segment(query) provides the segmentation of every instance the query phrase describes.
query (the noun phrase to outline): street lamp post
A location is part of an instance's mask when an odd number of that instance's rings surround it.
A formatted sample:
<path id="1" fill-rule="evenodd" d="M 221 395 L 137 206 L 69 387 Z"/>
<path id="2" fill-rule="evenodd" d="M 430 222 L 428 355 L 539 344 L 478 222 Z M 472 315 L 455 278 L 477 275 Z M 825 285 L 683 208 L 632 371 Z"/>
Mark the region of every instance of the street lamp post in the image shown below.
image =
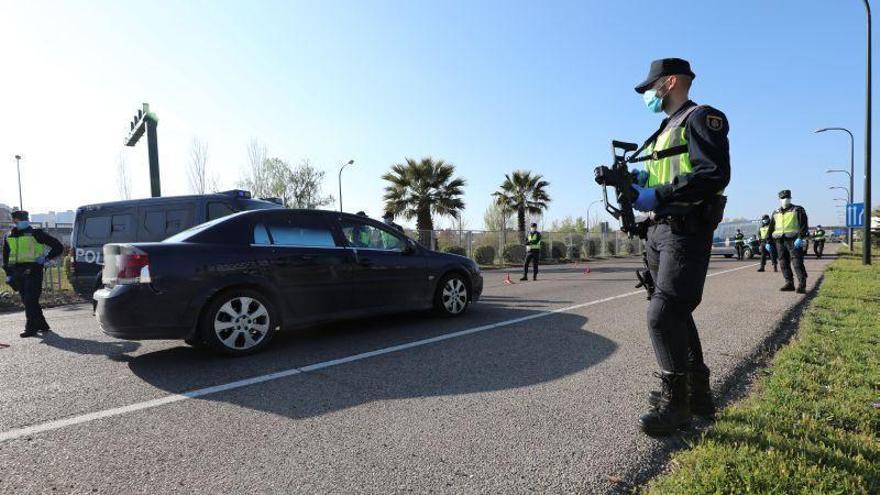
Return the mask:
<path id="1" fill-rule="evenodd" d="M 872 36 L 871 19 L 871 13 L 869 0 L 864 0 L 867 24 L 866 63 L 867 67 L 866 74 L 866 118 L 865 141 L 865 164 L 864 179 L 865 183 L 864 202 L 867 213 L 864 229 L 863 244 L 863 264 L 867 265 L 871 263 L 871 159 L 871 147 L 872 139 L 871 116 L 871 99 L 872 63 L 871 40 Z"/>
<path id="2" fill-rule="evenodd" d="M 603 199 L 599 199 L 594 201 L 588 206 L 587 213 L 587 227 L 588 233 L 590 229 L 591 217 L 591 209 L 594 205 L 603 201 Z"/>
<path id="3" fill-rule="evenodd" d="M 18 186 L 19 190 L 19 210 L 23 210 L 22 191 L 21 183 L 20 164 L 21 155 L 15 155 L 17 167 Z"/>
<path id="4" fill-rule="evenodd" d="M 839 189 L 846 191 L 847 193 L 847 197 L 851 197 L 850 190 L 847 188 L 843 186 L 830 186 L 828 190 Z"/>
<path id="5" fill-rule="evenodd" d="M 853 159 L 853 144 L 852 135 L 850 132 L 851 148 L 851 164 L 850 171 L 839 169 L 831 169 L 826 171 L 826 173 L 844 173 L 848 175 L 849 179 L 849 192 L 848 199 L 850 204 L 853 203 L 854 189 L 853 174 L 854 170 L 853 168 L 854 164 Z M 848 238 L 848 245 L 850 250 L 852 250 L 853 236 L 854 232 L 852 228 L 847 228 Z M 821 132 L 827 129 L 821 129 L 816 132 Z M 850 131 L 840 128 L 848 133 Z"/>
<path id="6" fill-rule="evenodd" d="M 339 191 L 339 208 L 341 213 L 343 210 L 342 195 L 341 178 L 342 172 L 345 167 L 354 163 L 353 159 L 347 162 L 340 167 L 338 179 Z"/>

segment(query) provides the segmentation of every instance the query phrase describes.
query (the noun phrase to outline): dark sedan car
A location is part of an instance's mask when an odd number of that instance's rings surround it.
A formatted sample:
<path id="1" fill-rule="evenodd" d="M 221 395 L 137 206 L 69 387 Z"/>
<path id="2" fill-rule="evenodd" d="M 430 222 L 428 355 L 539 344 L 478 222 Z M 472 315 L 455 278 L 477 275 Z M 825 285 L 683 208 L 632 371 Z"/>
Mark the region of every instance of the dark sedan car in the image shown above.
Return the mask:
<path id="1" fill-rule="evenodd" d="M 107 335 L 125 339 L 182 339 L 194 346 L 206 345 L 227 354 L 240 355 L 256 352 L 267 345 L 278 330 L 288 327 L 402 311 L 434 309 L 443 316 L 460 316 L 480 295 L 484 284 L 477 265 L 469 258 L 427 250 L 398 231 L 367 217 L 329 211 L 284 209 L 244 212 L 200 225 L 158 243 L 108 244 L 104 247 L 103 287 L 95 293 L 97 317 Z"/>

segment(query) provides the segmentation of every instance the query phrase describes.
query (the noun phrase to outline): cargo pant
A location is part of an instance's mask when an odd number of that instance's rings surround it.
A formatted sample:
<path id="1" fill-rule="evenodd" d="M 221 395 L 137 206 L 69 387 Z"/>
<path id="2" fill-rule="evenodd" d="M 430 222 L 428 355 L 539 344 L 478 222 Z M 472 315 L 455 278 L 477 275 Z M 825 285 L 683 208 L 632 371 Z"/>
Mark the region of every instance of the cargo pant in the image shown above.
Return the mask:
<path id="1" fill-rule="evenodd" d="M 701 302 L 712 246 L 712 229 L 704 228 L 692 233 L 676 233 L 667 223 L 649 226 L 646 247 L 647 263 L 656 284 L 655 292 L 649 304 L 647 323 L 655 355 L 661 370 L 676 373 L 691 371 L 707 371 L 703 358 L 701 343 L 692 314 Z"/>
<path id="2" fill-rule="evenodd" d="M 779 254 L 779 259 L 783 276 L 787 284 L 793 284 L 792 264 L 794 268 L 794 272 L 797 276 L 798 280 L 798 287 L 806 287 L 807 273 L 804 264 L 804 250 L 795 248 L 794 246 L 795 238 L 782 237 L 776 239 L 776 243 Z"/>
<path id="3" fill-rule="evenodd" d="M 26 322 L 25 331 L 33 331 L 48 330 L 49 326 L 44 316 L 39 302 L 42 291 L 43 279 L 43 267 L 35 263 L 30 263 L 26 264 L 11 265 L 10 270 L 12 273 L 13 283 L 20 295 L 25 308 Z"/>
<path id="4" fill-rule="evenodd" d="M 773 266 L 776 267 L 778 260 L 777 251 L 775 242 L 771 241 L 762 240 L 760 246 L 761 253 L 760 268 L 765 268 L 767 259 L 770 258 Z M 768 252 L 766 245 L 770 243 L 770 249 Z"/>

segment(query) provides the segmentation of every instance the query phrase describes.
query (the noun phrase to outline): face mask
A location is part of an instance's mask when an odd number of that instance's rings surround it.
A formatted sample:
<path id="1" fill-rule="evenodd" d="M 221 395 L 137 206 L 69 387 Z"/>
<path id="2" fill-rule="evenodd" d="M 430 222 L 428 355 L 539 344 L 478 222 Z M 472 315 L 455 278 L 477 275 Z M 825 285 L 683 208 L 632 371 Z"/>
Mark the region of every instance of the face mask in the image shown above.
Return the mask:
<path id="1" fill-rule="evenodd" d="M 791 199 L 789 198 L 782 198 L 781 200 L 780 198 L 780 203 L 783 208 L 785 208 L 789 207 L 791 203 Z"/>
<path id="2" fill-rule="evenodd" d="M 17 221 L 16 223 L 16 227 L 21 230 L 27 229 L 30 225 L 30 221 Z"/>
<path id="3" fill-rule="evenodd" d="M 762 223 L 763 225 L 767 225 L 769 224 L 769 220 L 767 219 L 762 219 Z"/>
<path id="4" fill-rule="evenodd" d="M 643 95 L 643 99 L 646 106 L 651 112 L 655 113 L 659 113 L 662 111 L 663 101 L 663 97 L 658 95 L 658 89 L 651 89 L 646 91 Z"/>

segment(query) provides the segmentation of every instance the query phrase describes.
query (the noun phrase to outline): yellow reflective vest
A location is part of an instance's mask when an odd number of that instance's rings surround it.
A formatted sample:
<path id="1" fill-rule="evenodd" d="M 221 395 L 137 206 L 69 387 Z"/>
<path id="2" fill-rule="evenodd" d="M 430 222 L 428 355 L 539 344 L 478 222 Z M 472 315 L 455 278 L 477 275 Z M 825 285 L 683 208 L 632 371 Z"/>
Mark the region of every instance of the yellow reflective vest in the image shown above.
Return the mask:
<path id="1" fill-rule="evenodd" d="M 773 237 L 776 238 L 781 236 L 796 237 L 800 232 L 801 228 L 798 219 L 797 208 L 791 208 L 787 211 L 776 211 L 773 216 L 774 220 L 774 228 Z"/>
<path id="2" fill-rule="evenodd" d="M 13 264 L 34 263 L 38 257 L 43 256 L 46 250 L 46 246 L 38 242 L 30 232 L 25 232 L 20 235 L 7 237 L 6 241 L 9 246 L 9 264 Z"/>

